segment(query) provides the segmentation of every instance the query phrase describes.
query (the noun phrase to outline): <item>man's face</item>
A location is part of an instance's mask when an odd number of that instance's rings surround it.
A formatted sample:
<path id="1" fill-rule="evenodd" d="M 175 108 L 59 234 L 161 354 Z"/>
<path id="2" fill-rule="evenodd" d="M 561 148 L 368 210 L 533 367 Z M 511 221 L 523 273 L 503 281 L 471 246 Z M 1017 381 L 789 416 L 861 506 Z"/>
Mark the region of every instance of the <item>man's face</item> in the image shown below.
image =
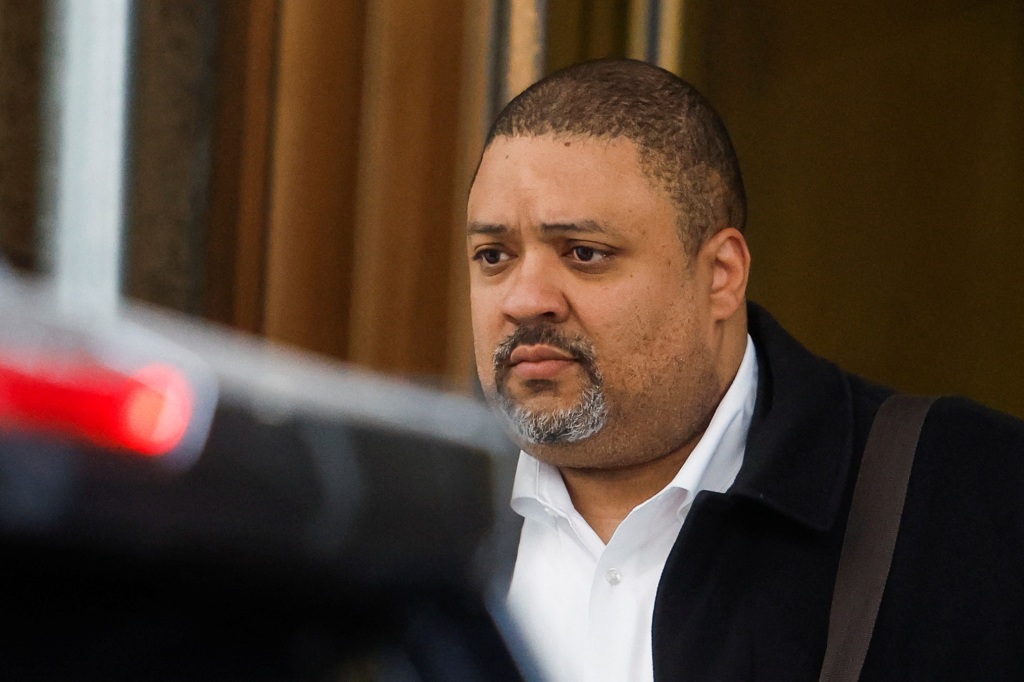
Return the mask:
<path id="1" fill-rule="evenodd" d="M 668 195 L 641 172 L 637 148 L 630 140 L 550 135 L 495 139 L 485 152 L 468 202 L 468 249 L 476 362 L 484 392 L 509 418 L 521 446 L 535 456 L 558 466 L 607 468 L 645 463 L 684 447 L 703 431 L 721 394 L 709 345 L 713 334 L 707 299 L 711 273 L 688 257 L 677 231 L 677 212 Z"/>

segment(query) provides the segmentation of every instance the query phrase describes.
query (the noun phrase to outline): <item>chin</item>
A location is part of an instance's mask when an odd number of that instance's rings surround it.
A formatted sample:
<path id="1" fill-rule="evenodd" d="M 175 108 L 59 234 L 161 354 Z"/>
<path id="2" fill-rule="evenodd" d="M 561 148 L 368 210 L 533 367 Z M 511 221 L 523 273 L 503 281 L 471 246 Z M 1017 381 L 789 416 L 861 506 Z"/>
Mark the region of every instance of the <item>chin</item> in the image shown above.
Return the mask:
<path id="1" fill-rule="evenodd" d="M 538 460 L 559 468 L 584 469 L 612 469 L 623 465 L 620 452 L 613 448 L 608 447 L 607 434 L 599 432 L 581 440 L 573 442 L 558 442 L 538 443 L 525 441 L 517 438 L 516 441 L 520 448 Z"/>

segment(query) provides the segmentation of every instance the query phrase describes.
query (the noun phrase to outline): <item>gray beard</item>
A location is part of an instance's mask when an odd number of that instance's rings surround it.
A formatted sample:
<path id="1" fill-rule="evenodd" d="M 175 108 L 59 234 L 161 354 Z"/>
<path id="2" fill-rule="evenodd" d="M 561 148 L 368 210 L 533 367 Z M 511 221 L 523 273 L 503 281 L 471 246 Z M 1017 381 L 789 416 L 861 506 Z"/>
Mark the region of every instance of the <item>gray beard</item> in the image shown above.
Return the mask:
<path id="1" fill-rule="evenodd" d="M 568 338 L 551 325 L 521 326 L 495 348 L 493 359 L 498 406 L 507 418 L 514 432 L 523 441 L 534 444 L 574 443 L 593 435 L 604 427 L 608 412 L 602 379 L 591 344 L 583 337 Z M 571 407 L 551 412 L 534 412 L 516 404 L 504 390 L 508 375 L 508 362 L 514 349 L 521 344 L 547 343 L 568 352 L 579 362 L 587 377 L 579 402 Z"/>
<path id="2" fill-rule="evenodd" d="M 608 412 L 603 388 L 599 376 L 597 382 L 591 381 L 582 393 L 579 403 L 569 408 L 550 412 L 533 412 L 514 403 L 507 395 L 501 394 L 499 398 L 499 406 L 509 422 L 513 430 L 523 441 L 534 444 L 572 443 L 581 441 L 595 434 L 605 426 Z"/>

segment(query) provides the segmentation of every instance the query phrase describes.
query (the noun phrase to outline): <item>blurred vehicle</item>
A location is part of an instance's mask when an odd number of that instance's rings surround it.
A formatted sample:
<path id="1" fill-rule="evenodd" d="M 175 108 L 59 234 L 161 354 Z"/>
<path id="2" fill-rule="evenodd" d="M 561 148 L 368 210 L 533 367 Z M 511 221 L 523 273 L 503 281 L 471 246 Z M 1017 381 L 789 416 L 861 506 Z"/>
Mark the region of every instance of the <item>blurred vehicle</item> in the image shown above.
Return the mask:
<path id="1" fill-rule="evenodd" d="M 482 403 L 381 377 L 145 306 L 123 303 L 110 319 L 87 320 L 60 310 L 49 287 L 5 275 L 0 278 L 0 574 L 5 637 L 0 644 L 0 678 L 12 680 L 532 680 L 497 595 L 512 566 L 517 528 L 505 515 L 515 451 Z"/>

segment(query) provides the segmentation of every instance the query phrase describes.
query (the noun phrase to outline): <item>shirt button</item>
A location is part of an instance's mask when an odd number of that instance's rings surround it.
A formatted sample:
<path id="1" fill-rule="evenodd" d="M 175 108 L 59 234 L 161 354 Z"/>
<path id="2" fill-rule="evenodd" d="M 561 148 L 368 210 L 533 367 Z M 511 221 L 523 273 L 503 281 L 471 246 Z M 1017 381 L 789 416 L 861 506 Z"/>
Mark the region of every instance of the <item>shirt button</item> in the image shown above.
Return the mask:
<path id="1" fill-rule="evenodd" d="M 622 582 L 623 577 L 621 573 L 618 569 L 613 568 L 608 570 L 605 574 L 606 581 L 613 586 L 618 584 Z"/>

